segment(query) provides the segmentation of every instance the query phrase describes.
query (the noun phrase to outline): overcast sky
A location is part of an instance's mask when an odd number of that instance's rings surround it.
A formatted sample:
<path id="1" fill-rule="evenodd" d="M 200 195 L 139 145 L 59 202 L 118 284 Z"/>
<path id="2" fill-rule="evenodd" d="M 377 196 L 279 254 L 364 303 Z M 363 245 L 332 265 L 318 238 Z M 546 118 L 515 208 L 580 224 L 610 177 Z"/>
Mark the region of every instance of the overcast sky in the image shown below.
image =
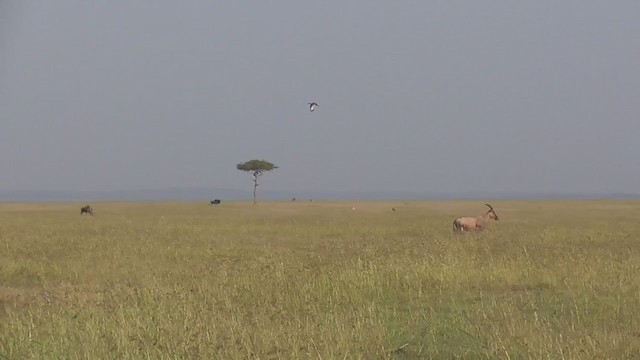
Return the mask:
<path id="1" fill-rule="evenodd" d="M 481 192 L 640 192 L 640 1 L 377 1 L 170 1 L 0 0 L 0 190 L 109 190 L 197 186 L 240 189 L 251 186 L 250 176 L 235 169 L 237 163 L 253 159 L 267 159 L 281 168 L 262 177 L 263 190 L 459 192 L 475 189 Z M 307 107 L 312 100 L 321 106 L 312 114 Z"/>

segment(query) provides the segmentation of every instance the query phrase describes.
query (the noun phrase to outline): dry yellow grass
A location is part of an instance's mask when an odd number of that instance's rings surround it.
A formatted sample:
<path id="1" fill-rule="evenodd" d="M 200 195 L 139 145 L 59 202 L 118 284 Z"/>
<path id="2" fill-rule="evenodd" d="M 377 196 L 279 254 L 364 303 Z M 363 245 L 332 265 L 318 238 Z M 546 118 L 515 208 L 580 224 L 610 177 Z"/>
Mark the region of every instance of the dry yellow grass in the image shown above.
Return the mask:
<path id="1" fill-rule="evenodd" d="M 285 359 L 402 358 L 613 359 L 640 357 L 640 223 L 640 201 L 492 201 L 502 220 L 481 234 L 454 235 L 450 224 L 455 216 L 481 214 L 484 202 L 451 201 L 299 202 L 226 202 L 213 208 L 204 203 L 94 203 L 97 216 L 79 216 L 80 204 L 0 204 L 0 358 L 125 358 L 234 358 Z"/>

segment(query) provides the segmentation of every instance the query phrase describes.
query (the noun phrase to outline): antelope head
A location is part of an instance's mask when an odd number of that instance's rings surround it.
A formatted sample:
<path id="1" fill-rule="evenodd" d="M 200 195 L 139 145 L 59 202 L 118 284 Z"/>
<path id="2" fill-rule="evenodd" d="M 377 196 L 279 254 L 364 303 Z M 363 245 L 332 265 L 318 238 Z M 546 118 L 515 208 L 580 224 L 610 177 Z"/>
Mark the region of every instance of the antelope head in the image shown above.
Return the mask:
<path id="1" fill-rule="evenodd" d="M 489 218 L 494 220 L 497 221 L 499 220 L 498 216 L 495 212 L 493 208 L 490 204 L 485 204 L 489 209 L 487 212 Z"/>

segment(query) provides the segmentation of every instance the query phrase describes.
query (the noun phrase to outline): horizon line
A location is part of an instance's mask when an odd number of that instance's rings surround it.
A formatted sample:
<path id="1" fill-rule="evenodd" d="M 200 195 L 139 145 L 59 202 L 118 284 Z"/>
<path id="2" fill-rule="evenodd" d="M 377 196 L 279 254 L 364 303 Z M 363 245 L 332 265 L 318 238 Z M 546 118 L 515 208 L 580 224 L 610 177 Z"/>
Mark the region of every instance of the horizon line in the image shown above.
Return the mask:
<path id="1" fill-rule="evenodd" d="M 640 193 L 619 191 L 605 192 L 524 191 L 432 192 L 426 192 L 394 190 L 377 191 L 373 190 L 352 191 L 348 190 L 341 191 L 321 190 L 308 191 L 297 190 L 263 190 L 257 198 L 262 201 L 299 199 L 301 201 L 310 200 L 410 200 L 468 200 L 489 199 L 512 200 L 579 199 L 640 199 Z M 200 201 L 216 198 L 232 201 L 252 200 L 251 191 L 235 189 L 207 187 L 165 187 L 161 188 L 150 188 L 122 190 L 0 190 L 0 202 L 38 202 L 117 201 Z"/>

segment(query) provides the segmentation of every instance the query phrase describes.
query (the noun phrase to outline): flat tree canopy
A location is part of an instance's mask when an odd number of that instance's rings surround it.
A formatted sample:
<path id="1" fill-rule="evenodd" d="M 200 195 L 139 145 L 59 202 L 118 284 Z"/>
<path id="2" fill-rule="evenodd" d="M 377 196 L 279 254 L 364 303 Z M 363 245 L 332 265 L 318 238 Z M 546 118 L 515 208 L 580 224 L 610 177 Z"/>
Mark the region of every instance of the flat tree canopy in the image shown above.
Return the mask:
<path id="1" fill-rule="evenodd" d="M 264 160 L 251 160 L 244 163 L 237 164 L 237 169 L 242 171 L 253 172 L 257 172 L 270 171 L 279 167 L 274 164 Z"/>

